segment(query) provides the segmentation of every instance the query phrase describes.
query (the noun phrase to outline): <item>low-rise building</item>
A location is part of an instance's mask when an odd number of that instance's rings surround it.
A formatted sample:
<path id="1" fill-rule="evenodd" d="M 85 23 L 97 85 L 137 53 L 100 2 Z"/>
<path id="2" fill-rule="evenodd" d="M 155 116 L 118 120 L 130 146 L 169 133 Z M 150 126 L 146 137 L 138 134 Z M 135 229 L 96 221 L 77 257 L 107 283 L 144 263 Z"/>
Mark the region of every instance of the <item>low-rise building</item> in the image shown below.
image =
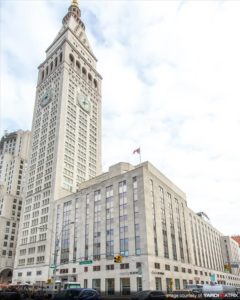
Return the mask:
<path id="1" fill-rule="evenodd" d="M 69 281 L 79 281 L 83 287 L 92 287 L 100 290 L 108 295 L 117 293 L 126 294 L 140 290 L 153 289 L 182 289 L 189 283 L 210 283 L 213 279 L 217 282 L 240 286 L 240 277 L 224 272 L 224 260 L 221 248 L 221 240 L 222 234 L 211 225 L 204 217 L 204 213 L 196 214 L 187 206 L 185 193 L 150 163 L 146 162 L 135 166 L 125 163 L 119 163 L 109 168 L 108 172 L 80 184 L 78 192 L 56 201 L 54 227 L 55 239 L 52 245 L 52 265 L 48 277 L 62 282 Z M 19 276 L 15 274 L 18 281 L 37 282 L 37 269 L 30 266 L 24 266 Z M 32 246 L 26 245 L 26 252 Z"/>

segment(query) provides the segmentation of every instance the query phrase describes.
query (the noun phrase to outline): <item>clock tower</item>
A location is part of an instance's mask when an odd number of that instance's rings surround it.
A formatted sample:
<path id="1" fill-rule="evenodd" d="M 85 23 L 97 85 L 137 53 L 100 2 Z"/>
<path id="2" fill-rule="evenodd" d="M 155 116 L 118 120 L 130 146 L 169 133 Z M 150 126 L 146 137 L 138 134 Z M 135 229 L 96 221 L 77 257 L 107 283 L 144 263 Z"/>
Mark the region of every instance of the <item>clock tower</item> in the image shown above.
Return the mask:
<path id="1" fill-rule="evenodd" d="M 53 260 L 52 255 L 53 251 L 51 241 L 56 232 L 52 226 L 55 215 L 54 206 L 55 200 L 76 192 L 80 183 L 101 173 L 101 75 L 97 72 L 96 65 L 97 60 L 92 50 L 85 31 L 85 26 L 81 18 L 81 12 L 77 0 L 73 0 L 62 22 L 62 27 L 54 40 L 46 51 L 46 58 L 40 65 L 38 69 L 38 78 L 32 128 L 32 136 L 26 192 L 21 219 L 13 279 L 13 282 L 27 282 L 46 281 L 52 275 L 49 266 Z"/>

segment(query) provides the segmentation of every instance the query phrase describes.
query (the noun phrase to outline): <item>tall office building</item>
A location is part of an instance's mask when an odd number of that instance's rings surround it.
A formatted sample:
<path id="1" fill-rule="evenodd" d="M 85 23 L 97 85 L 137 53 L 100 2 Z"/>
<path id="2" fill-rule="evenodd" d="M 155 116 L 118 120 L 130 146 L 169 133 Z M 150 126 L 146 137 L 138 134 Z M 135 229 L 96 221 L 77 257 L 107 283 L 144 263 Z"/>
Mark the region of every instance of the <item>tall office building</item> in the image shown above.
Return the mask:
<path id="1" fill-rule="evenodd" d="M 79 183 L 96 176 L 101 172 L 101 77 L 96 68 L 97 59 L 94 55 L 85 32 L 85 26 L 81 19 L 81 13 L 77 0 L 73 0 L 64 18 L 62 27 L 53 42 L 46 51 L 46 59 L 39 67 L 32 127 L 32 138 L 28 174 L 27 191 L 20 225 L 21 229 L 18 241 L 18 250 L 16 256 L 14 274 L 24 272 L 36 281 L 46 281 L 50 273 L 49 266 L 51 259 L 51 240 L 55 233 L 52 229 L 54 210 L 54 201 L 75 192 Z"/>
<path id="2" fill-rule="evenodd" d="M 0 142 L 0 282 L 6 282 L 11 281 L 12 272 L 18 232 L 18 227 L 21 213 L 23 196 L 24 191 L 23 188 L 25 184 L 25 179 L 30 140 L 30 132 L 20 130 L 12 133 L 5 133 Z"/>

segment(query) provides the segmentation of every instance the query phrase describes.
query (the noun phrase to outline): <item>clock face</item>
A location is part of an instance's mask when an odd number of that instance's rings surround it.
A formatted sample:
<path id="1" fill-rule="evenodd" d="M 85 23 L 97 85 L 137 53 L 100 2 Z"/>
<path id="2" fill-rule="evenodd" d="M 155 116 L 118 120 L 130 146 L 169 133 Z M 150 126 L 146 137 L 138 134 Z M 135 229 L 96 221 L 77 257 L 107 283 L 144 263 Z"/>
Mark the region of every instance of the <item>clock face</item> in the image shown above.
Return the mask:
<path id="1" fill-rule="evenodd" d="M 78 96 L 78 102 L 81 107 L 82 108 L 87 112 L 89 113 L 91 110 L 91 104 L 89 100 L 88 101 L 88 97 L 82 94 Z"/>
<path id="2" fill-rule="evenodd" d="M 48 104 L 51 100 L 52 96 L 51 90 L 47 90 L 47 92 L 46 90 L 41 100 L 41 106 L 43 107 Z"/>

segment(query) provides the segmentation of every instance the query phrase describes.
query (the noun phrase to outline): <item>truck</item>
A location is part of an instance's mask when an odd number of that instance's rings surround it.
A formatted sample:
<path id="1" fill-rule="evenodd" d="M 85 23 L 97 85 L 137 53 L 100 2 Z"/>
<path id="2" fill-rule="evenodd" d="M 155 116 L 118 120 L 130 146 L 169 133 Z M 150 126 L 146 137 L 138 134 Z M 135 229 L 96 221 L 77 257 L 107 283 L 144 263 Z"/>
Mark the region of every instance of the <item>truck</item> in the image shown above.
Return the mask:
<path id="1" fill-rule="evenodd" d="M 81 288 L 81 284 L 78 282 L 67 282 L 63 283 L 63 289 L 65 290 L 71 288 Z"/>

